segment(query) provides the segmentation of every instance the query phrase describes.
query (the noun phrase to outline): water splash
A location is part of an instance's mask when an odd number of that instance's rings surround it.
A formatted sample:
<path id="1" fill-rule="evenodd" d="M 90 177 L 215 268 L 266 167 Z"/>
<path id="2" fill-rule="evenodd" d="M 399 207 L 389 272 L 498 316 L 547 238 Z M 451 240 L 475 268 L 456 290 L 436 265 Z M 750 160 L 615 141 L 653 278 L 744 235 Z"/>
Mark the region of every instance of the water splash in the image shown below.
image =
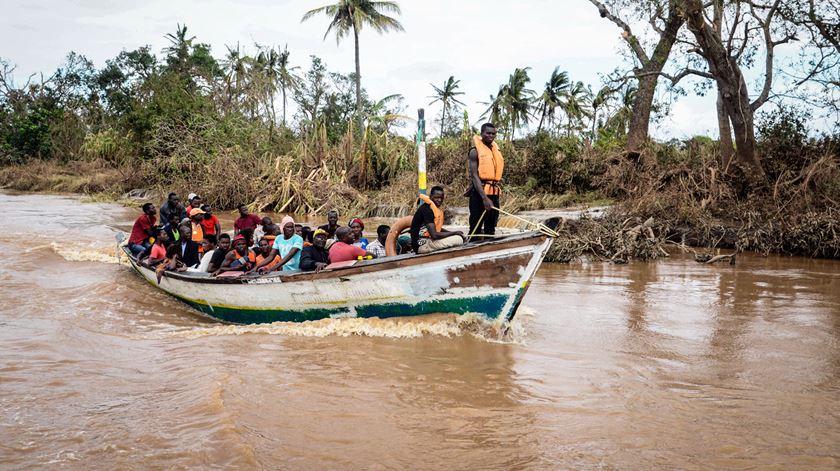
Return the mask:
<path id="1" fill-rule="evenodd" d="M 117 250 L 115 246 L 106 247 L 101 247 L 63 242 L 51 242 L 49 245 L 34 247 L 29 250 L 33 250 L 48 247 L 57 254 L 67 261 L 76 262 L 93 262 L 128 265 L 128 261 L 123 253 Z"/>
<path id="2" fill-rule="evenodd" d="M 523 331 L 516 320 L 509 329 L 496 321 L 492 321 L 479 314 L 438 314 L 408 318 L 353 318 L 325 319 L 300 323 L 280 322 L 269 324 L 243 325 L 220 325 L 209 327 L 201 327 L 165 333 L 163 337 L 192 339 L 211 336 L 258 334 L 292 336 L 316 337 L 339 336 L 343 337 L 358 336 L 404 339 L 435 336 L 442 337 L 458 337 L 468 335 L 481 339 L 494 342 L 515 343 Z"/>

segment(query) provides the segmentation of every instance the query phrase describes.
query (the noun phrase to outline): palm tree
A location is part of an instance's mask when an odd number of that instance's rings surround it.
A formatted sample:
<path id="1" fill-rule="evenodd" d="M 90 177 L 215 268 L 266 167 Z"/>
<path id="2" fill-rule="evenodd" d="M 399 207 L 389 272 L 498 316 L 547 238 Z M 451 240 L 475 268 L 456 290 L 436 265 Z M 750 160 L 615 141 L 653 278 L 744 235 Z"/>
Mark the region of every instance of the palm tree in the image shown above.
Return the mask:
<path id="1" fill-rule="evenodd" d="M 597 113 L 599 108 L 606 104 L 611 97 L 613 90 L 606 86 L 599 90 L 599 91 L 592 100 L 591 104 L 592 110 L 592 119 L 591 138 L 593 142 L 595 138 L 597 119 Z"/>
<path id="2" fill-rule="evenodd" d="M 456 91 L 459 86 L 460 80 L 455 80 L 454 76 L 450 76 L 444 83 L 442 88 L 439 88 L 432 84 L 430 84 L 436 92 L 435 99 L 428 104 L 431 105 L 439 101 L 442 103 L 443 107 L 441 119 L 441 127 L 440 136 L 444 136 L 444 129 L 446 121 L 446 114 L 450 104 L 465 106 L 463 102 L 454 97 L 465 93 Z"/>
<path id="3" fill-rule="evenodd" d="M 170 45 L 163 50 L 167 55 L 167 63 L 179 72 L 186 73 L 187 71 L 189 57 L 195 36 L 187 38 L 187 25 L 176 24 L 176 34 L 169 33 L 164 36 L 170 41 Z"/>
<path id="4" fill-rule="evenodd" d="M 309 11 L 301 18 L 302 22 L 322 13 L 332 18 L 325 34 L 324 39 L 334 30 L 337 43 L 352 31 L 355 50 L 356 111 L 360 130 L 364 124 L 364 118 L 362 114 L 362 102 L 360 78 L 359 41 L 359 33 L 364 26 L 368 26 L 381 34 L 392 30 L 397 31 L 405 31 L 399 20 L 384 14 L 388 13 L 401 14 L 400 8 L 396 2 L 388 1 L 362 0 L 338 0 L 335 4 L 323 6 Z"/>
<path id="5" fill-rule="evenodd" d="M 281 90 L 283 103 L 283 109 L 282 122 L 285 128 L 286 122 L 287 96 L 287 91 L 292 91 L 298 88 L 299 79 L 294 73 L 299 67 L 289 67 L 289 53 L 287 45 L 282 52 L 279 52 L 275 66 L 277 78 L 277 84 Z"/>
<path id="6" fill-rule="evenodd" d="M 227 102 L 226 107 L 229 108 L 232 104 L 234 96 L 241 94 L 247 79 L 248 71 L 248 65 L 250 58 L 246 55 L 241 55 L 238 43 L 235 49 L 227 46 L 228 53 L 222 63 L 223 69 L 225 73 L 225 78 L 224 78 L 227 97 Z"/>
<path id="7" fill-rule="evenodd" d="M 568 92 L 570 85 L 568 75 L 565 71 L 561 72 L 557 66 L 553 71 L 549 79 L 546 83 L 543 93 L 537 98 L 538 106 L 538 111 L 541 115 L 537 131 L 539 134 L 546 119 L 549 126 L 554 124 L 555 113 L 557 108 L 561 105 Z"/>
<path id="8" fill-rule="evenodd" d="M 491 94 L 488 102 L 478 102 L 489 107 L 485 111 L 479 118 L 482 119 L 486 117 L 501 131 L 505 131 L 505 123 L 507 123 L 507 118 L 504 100 L 507 95 L 507 85 L 502 85 L 495 96 Z"/>
<path id="9" fill-rule="evenodd" d="M 580 128 L 584 118 L 591 116 L 588 110 L 591 97 L 591 92 L 582 82 L 578 81 L 570 88 L 566 96 L 566 100 L 561 106 L 567 118 L 567 134 L 571 135 L 573 129 Z"/>
<path id="10" fill-rule="evenodd" d="M 507 114 L 511 133 L 510 137 L 513 138 L 517 129 L 524 125 L 527 125 L 531 116 L 530 111 L 534 96 L 534 92 L 526 87 L 530 79 L 528 75 L 529 66 L 523 69 L 519 68 L 515 69 L 509 78 L 503 103 L 507 109 Z"/>

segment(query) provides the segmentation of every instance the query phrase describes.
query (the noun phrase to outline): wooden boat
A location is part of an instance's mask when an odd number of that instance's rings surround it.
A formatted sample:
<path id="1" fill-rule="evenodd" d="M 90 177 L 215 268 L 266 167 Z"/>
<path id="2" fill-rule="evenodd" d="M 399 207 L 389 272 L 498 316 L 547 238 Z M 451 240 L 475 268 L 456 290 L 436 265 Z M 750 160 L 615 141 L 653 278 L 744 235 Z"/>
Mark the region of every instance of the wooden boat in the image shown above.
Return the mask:
<path id="1" fill-rule="evenodd" d="M 478 313 L 490 319 L 510 320 L 514 315 L 553 239 L 540 232 L 526 232 L 478 244 L 471 244 L 422 255 L 409 254 L 357 262 L 349 266 L 329 269 L 319 272 L 277 272 L 267 275 L 247 275 L 236 278 L 211 277 L 207 274 L 187 272 L 164 272 L 159 282 L 154 270 L 141 266 L 123 247 L 134 270 L 154 286 L 186 303 L 206 315 L 225 322 L 245 324 L 291 321 L 297 322 L 327 318 L 415 316 L 436 313 Z"/>

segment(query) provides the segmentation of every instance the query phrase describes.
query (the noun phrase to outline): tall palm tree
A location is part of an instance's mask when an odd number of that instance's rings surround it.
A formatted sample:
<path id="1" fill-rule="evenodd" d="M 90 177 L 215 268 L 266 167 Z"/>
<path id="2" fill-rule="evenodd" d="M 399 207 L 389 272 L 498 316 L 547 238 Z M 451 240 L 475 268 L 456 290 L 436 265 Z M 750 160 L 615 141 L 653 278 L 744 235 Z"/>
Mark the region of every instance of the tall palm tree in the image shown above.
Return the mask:
<path id="1" fill-rule="evenodd" d="M 294 74 L 298 67 L 289 67 L 289 52 L 286 45 L 283 51 L 279 52 L 275 66 L 277 77 L 277 83 L 282 93 L 283 107 L 282 122 L 284 126 L 286 125 L 287 91 L 294 91 L 298 88 L 299 78 Z"/>
<path id="2" fill-rule="evenodd" d="M 553 126 L 556 110 L 562 103 L 568 92 L 570 85 L 568 74 L 564 71 L 560 71 L 558 66 L 553 71 L 549 79 L 546 83 L 543 92 L 537 99 L 537 110 L 540 114 L 540 119 L 537 131 L 538 133 L 542 130 L 543 124 L 547 121 L 548 126 Z"/>
<path id="3" fill-rule="evenodd" d="M 606 86 L 601 88 L 591 101 L 592 113 L 591 122 L 592 120 L 591 138 L 594 142 L 596 135 L 597 113 L 599 108 L 605 105 L 610 98 L 614 91 Z"/>
<path id="4" fill-rule="evenodd" d="M 391 1 L 359 0 L 338 0 L 335 4 L 323 6 L 309 11 L 301 18 L 302 22 L 322 13 L 332 18 L 325 34 L 324 39 L 334 30 L 337 43 L 352 32 L 354 40 L 355 54 L 356 111 L 360 130 L 364 125 L 364 118 L 362 114 L 362 103 L 360 78 L 359 41 L 359 34 L 364 26 L 368 26 L 381 34 L 392 30 L 397 31 L 404 31 L 402 24 L 396 19 L 384 13 L 402 14 L 398 3 Z"/>
<path id="5" fill-rule="evenodd" d="M 442 88 L 438 88 L 434 84 L 430 84 L 436 92 L 435 99 L 428 104 L 431 105 L 439 101 L 441 102 L 443 107 L 441 119 L 441 127 L 440 136 L 444 136 L 444 129 L 446 121 L 446 116 L 447 110 L 451 104 L 465 106 L 463 102 L 454 97 L 465 94 L 462 92 L 456 91 L 459 86 L 460 80 L 455 80 L 454 76 L 450 76 L 444 83 Z"/>
<path id="6" fill-rule="evenodd" d="M 169 33 L 164 36 L 170 41 L 170 46 L 164 48 L 168 65 L 172 66 L 179 72 L 184 73 L 188 72 L 188 62 L 193 43 L 195 36 L 187 38 L 187 26 L 178 24 L 177 23 L 176 34 Z"/>
<path id="7" fill-rule="evenodd" d="M 506 95 L 502 101 L 507 109 L 507 114 L 511 133 L 509 137 L 513 138 L 517 129 L 524 125 L 527 125 L 531 117 L 530 112 L 531 104 L 534 98 L 534 92 L 526 87 L 530 80 L 528 74 L 529 66 L 523 69 L 519 68 L 515 69 L 509 78 L 506 91 Z"/>
<path id="8" fill-rule="evenodd" d="M 570 87 L 565 100 L 561 107 L 567 118 L 567 134 L 571 136 L 573 129 L 581 128 L 584 118 L 591 116 L 588 110 L 591 99 L 591 91 L 580 80 Z"/>
<path id="9" fill-rule="evenodd" d="M 239 43 L 235 49 L 227 46 L 228 53 L 222 63 L 223 70 L 225 74 L 224 79 L 227 97 L 226 109 L 232 105 L 235 96 L 239 96 L 244 90 L 248 76 L 248 66 L 250 59 L 247 54 L 243 55 L 240 51 Z"/>
<path id="10" fill-rule="evenodd" d="M 478 102 L 481 104 L 488 106 L 488 107 L 480 117 L 481 120 L 486 117 L 493 123 L 494 123 L 499 131 L 504 131 L 507 120 L 505 102 L 507 94 L 507 84 L 500 86 L 496 95 L 491 94 L 488 102 Z"/>

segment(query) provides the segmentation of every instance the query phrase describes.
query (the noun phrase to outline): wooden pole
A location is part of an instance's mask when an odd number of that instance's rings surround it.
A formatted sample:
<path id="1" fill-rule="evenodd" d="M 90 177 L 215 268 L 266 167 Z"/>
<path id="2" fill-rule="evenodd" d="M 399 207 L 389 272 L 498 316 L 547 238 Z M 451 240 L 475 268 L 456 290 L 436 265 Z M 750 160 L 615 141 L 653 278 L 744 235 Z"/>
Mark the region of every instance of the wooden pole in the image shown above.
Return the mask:
<path id="1" fill-rule="evenodd" d="M 425 129 L 424 109 L 418 109 L 418 127 L 416 140 L 418 149 L 418 189 L 420 194 L 427 194 L 427 188 L 426 157 Z"/>

